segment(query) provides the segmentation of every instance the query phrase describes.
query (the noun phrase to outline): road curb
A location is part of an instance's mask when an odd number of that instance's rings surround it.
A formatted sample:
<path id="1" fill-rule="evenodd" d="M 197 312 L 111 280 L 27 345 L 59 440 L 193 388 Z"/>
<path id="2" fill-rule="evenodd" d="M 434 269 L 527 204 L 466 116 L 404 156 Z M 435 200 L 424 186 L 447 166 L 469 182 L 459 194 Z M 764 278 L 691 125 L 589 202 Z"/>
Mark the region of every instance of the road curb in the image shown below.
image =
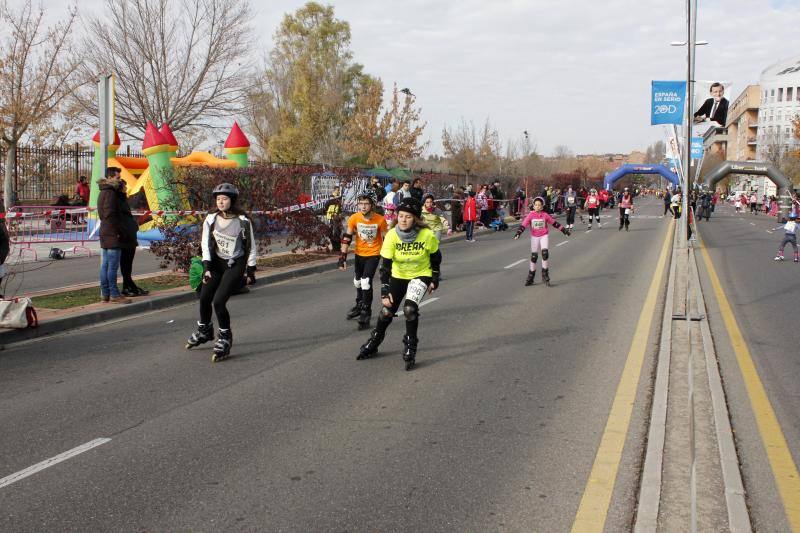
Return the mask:
<path id="1" fill-rule="evenodd" d="M 661 495 L 663 459 L 666 437 L 666 430 L 672 335 L 672 318 L 674 307 L 674 292 L 675 288 L 677 247 L 679 232 L 679 227 L 673 233 L 673 247 L 670 262 L 670 269 L 663 316 L 654 391 L 653 395 L 646 452 L 642 471 L 640 489 L 634 531 L 638 533 L 653 532 L 657 531 L 659 510 Z"/>
<path id="2" fill-rule="evenodd" d="M 51 335 L 99 323 L 123 318 L 151 311 L 159 310 L 194 301 L 197 297 L 195 291 L 189 291 L 158 296 L 124 305 L 118 305 L 94 311 L 77 313 L 59 318 L 55 318 L 42 323 L 36 328 L 0 330 L 0 346 Z M 263 276 L 258 278 L 259 285 L 269 285 L 287 280 L 330 271 L 337 269 L 337 260 L 333 258 L 325 263 L 295 268 Z M 465 239 L 462 234 L 442 238 L 440 243 L 444 244 Z M 353 265 L 352 254 L 347 264 Z M 481 230 L 482 234 L 490 230 Z M 509 224 L 510 227 L 516 224 Z"/>

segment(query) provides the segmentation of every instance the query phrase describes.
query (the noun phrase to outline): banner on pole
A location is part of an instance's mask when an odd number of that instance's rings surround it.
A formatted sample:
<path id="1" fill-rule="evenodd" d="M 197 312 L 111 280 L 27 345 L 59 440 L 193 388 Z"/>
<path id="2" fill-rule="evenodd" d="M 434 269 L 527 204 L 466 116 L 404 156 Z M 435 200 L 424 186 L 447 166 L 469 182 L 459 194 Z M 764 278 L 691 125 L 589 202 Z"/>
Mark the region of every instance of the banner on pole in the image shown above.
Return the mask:
<path id="1" fill-rule="evenodd" d="M 686 93 L 686 81 L 652 81 L 651 104 L 651 125 L 668 124 L 679 124 L 683 124 Z"/>
<path id="2" fill-rule="evenodd" d="M 704 153 L 703 138 L 701 137 L 692 137 L 691 142 L 691 155 L 692 159 L 701 159 Z"/>

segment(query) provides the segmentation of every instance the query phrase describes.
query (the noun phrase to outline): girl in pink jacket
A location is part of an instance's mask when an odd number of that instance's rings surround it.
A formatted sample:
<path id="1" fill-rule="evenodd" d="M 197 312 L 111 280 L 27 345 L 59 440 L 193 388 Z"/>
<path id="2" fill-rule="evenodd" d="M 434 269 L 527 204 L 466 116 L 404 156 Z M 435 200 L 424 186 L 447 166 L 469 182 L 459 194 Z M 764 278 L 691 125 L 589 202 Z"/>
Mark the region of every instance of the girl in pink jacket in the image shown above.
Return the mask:
<path id="1" fill-rule="evenodd" d="M 531 255 L 529 271 L 525 284 L 527 286 L 533 285 L 536 271 L 536 262 L 540 251 L 542 256 L 542 278 L 546 285 L 550 286 L 549 269 L 549 239 L 548 235 L 549 231 L 548 224 L 566 235 L 570 234 L 569 229 L 565 228 L 550 215 L 543 211 L 545 200 L 541 197 L 536 197 L 533 202 L 533 210 L 525 217 L 517 231 L 514 238 L 519 239 L 522 233 L 529 228 L 531 236 Z"/>

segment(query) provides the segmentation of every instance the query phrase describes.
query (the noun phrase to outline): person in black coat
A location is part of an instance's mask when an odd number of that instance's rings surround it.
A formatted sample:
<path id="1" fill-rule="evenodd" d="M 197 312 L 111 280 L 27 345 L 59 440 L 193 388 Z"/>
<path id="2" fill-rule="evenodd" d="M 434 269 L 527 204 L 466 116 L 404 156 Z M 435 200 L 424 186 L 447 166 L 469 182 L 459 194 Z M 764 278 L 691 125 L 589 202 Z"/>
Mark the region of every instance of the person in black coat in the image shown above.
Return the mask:
<path id="1" fill-rule="evenodd" d="M 729 102 L 724 96 L 724 86 L 720 83 L 716 82 L 711 85 L 710 92 L 712 97 L 705 100 L 703 104 L 694 114 L 694 122 L 702 122 L 707 119 L 720 125 L 725 127 Z"/>

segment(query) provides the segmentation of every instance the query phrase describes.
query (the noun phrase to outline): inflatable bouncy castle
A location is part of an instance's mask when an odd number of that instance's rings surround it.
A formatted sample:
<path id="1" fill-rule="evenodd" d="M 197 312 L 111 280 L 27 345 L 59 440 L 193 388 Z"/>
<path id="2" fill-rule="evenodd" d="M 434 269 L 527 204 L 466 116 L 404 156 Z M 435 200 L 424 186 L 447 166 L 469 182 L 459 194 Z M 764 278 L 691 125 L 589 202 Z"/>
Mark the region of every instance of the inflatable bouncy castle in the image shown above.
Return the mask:
<path id="1" fill-rule="evenodd" d="M 152 213 L 140 226 L 138 238 L 146 241 L 159 240 L 164 237 L 158 228 L 163 219 L 159 212 L 191 209 L 184 194 L 174 180 L 175 169 L 182 167 L 201 166 L 216 168 L 247 168 L 250 143 L 235 121 L 224 145 L 226 159 L 220 159 L 207 152 L 194 152 L 184 157 L 177 157 L 179 145 L 168 124 L 163 124 L 159 130 L 149 121 L 146 128 L 142 146 L 144 157 L 127 157 L 116 154 L 121 144 L 116 130 L 113 144 L 108 146 L 108 166 L 121 168 L 121 177 L 126 183 L 128 197 L 139 196 L 146 201 L 145 211 Z M 104 176 L 100 151 L 100 134 L 98 130 L 93 139 L 95 154 L 93 164 L 89 208 L 96 208 L 99 191 L 98 181 Z M 90 231 L 97 221 L 94 211 L 89 221 Z"/>

